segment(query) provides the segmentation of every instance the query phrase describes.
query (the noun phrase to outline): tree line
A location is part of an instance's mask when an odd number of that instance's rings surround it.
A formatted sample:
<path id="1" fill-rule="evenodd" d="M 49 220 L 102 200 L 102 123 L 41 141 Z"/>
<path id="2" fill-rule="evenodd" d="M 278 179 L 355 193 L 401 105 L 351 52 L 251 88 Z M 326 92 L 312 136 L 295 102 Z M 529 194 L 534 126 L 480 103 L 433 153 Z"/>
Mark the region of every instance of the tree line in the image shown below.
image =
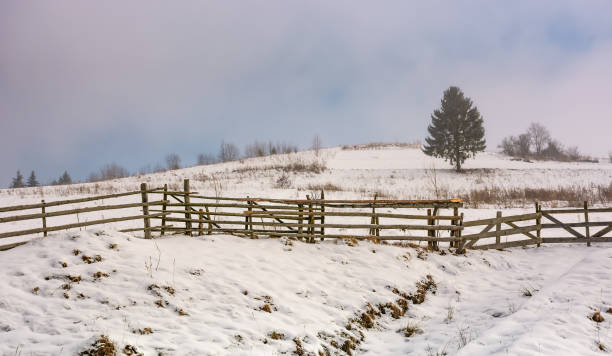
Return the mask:
<path id="1" fill-rule="evenodd" d="M 12 180 L 10 187 L 11 188 L 36 187 L 41 185 L 36 176 L 35 171 L 32 171 L 27 181 L 24 181 L 24 178 L 20 170 L 18 170 L 15 177 Z M 72 180 L 70 176 L 67 171 L 63 171 L 65 172 L 56 180 L 54 180 L 49 184 L 54 185 L 60 185 L 71 184 Z"/>
<path id="2" fill-rule="evenodd" d="M 294 153 L 299 151 L 298 146 L 282 142 L 262 142 L 256 141 L 245 146 L 243 155 L 237 145 L 229 142 L 222 141 L 217 155 L 201 153 L 197 156 L 197 165 L 208 165 L 218 163 L 234 161 L 245 158 L 249 158 L 269 156 L 279 154 L 285 154 Z M 116 163 L 111 163 L 103 166 L 98 170 L 90 173 L 86 181 L 89 182 L 97 182 L 128 177 L 133 175 L 129 170 Z M 170 153 L 164 157 L 164 165 L 157 164 L 153 169 L 151 166 L 142 167 L 137 174 L 141 174 L 158 173 L 183 168 L 182 161 L 179 155 L 175 153 Z M 36 176 L 33 170 L 29 178 L 26 182 L 20 170 L 18 170 L 9 188 L 37 187 L 41 185 Z M 75 183 L 66 170 L 58 179 L 52 181 L 49 185 L 62 185 Z M 317 134 L 314 139 L 312 148 L 317 155 L 322 147 L 322 140 Z"/>
<path id="3" fill-rule="evenodd" d="M 577 146 L 565 147 L 560 141 L 553 139 L 549 129 L 538 123 L 532 123 L 525 132 L 516 136 L 509 136 L 504 138 L 499 146 L 502 153 L 509 156 L 523 159 L 565 161 L 597 162 L 598 160 L 588 156 L 581 154 Z"/>

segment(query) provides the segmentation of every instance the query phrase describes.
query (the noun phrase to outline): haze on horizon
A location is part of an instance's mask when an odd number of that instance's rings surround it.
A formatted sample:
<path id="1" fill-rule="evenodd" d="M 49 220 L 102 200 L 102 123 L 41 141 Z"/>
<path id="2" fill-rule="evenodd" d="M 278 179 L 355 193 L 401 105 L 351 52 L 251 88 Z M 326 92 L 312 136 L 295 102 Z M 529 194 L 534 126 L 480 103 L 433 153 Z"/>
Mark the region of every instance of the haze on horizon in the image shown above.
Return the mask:
<path id="1" fill-rule="evenodd" d="M 82 179 L 105 164 L 115 162 L 131 170 L 162 162 L 166 154 L 176 152 L 186 164 L 193 164 L 198 153 L 216 153 L 222 139 L 242 147 L 255 140 L 288 142 L 306 148 L 317 133 L 326 145 L 423 139 L 432 114 L 447 87 L 457 85 L 473 100 L 484 117 L 488 149 L 494 151 L 503 137 L 522 133 L 531 122 L 540 122 L 567 146 L 577 145 L 585 155 L 605 156 L 612 148 L 609 135 L 612 130 L 612 20 L 612 1 L 497 1 L 429 2 L 391 1 L 376 4 L 363 1 L 250 1 L 240 2 L 160 1 L 103 2 L 6 0 L 0 3 L 0 141 L 3 149 L 0 170 L 0 187 L 7 187 L 18 168 L 26 177 L 32 169 L 45 184 L 67 170 L 74 179 Z"/>

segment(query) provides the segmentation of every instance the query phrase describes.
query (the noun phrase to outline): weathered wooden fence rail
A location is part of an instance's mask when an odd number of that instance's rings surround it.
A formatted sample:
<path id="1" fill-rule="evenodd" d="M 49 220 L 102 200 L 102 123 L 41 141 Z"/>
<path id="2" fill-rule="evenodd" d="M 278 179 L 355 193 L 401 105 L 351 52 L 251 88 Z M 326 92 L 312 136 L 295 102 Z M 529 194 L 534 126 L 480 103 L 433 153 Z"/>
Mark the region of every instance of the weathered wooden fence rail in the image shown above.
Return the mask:
<path id="1" fill-rule="evenodd" d="M 142 232 L 145 238 L 174 234 L 196 235 L 213 234 L 231 234 L 255 238 L 262 236 L 275 237 L 287 236 L 313 242 L 317 239 L 356 239 L 426 241 L 431 248 L 438 248 L 439 242 L 447 242 L 459 252 L 469 249 L 497 249 L 546 243 L 579 242 L 589 245 L 593 242 L 611 242 L 612 221 L 591 218 L 598 214 L 612 213 L 612 208 L 589 208 L 585 202 L 583 209 L 544 209 L 536 203 L 534 213 L 506 216 L 499 210 L 494 218 L 466 221 L 459 210 L 462 206 L 461 200 L 386 200 L 375 197 L 371 200 L 326 200 L 323 192 L 318 196 L 296 199 L 237 198 L 206 196 L 190 190 L 189 180 L 184 180 L 184 191 L 169 191 L 167 185 L 149 190 L 144 182 L 138 191 L 59 201 L 6 207 L 0 207 L 0 213 L 30 211 L 12 216 L 0 216 L 0 239 L 42 233 L 44 237 L 50 232 L 103 224 L 138 220 L 142 220 L 142 227 L 123 228 L 121 232 Z M 79 221 L 79 214 L 108 211 L 126 211 L 119 216 L 97 218 L 89 221 Z M 33 228 L 31 224 L 24 228 L 7 231 L 14 223 L 40 219 L 40 227 Z M 101 201 L 102 205 L 91 206 L 52 211 L 48 208 Z M 66 217 L 74 214 L 78 222 L 54 224 L 51 218 Z M 115 204 L 104 204 L 106 199 L 129 198 L 133 196 L 138 201 Z M 576 222 L 563 222 L 563 215 L 578 214 L 583 220 Z M 0 245 L 0 251 L 26 242 L 21 241 Z M 543 230 L 560 231 L 560 235 L 543 236 Z M 134 209 L 140 209 L 142 213 L 136 214 Z"/>

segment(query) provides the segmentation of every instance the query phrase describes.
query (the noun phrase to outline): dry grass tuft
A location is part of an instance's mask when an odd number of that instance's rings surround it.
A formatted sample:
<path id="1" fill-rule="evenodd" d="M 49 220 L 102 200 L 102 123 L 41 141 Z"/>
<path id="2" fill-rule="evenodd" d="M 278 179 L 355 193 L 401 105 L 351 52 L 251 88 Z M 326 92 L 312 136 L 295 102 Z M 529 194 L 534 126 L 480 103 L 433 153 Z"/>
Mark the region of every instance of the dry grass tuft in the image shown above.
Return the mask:
<path id="1" fill-rule="evenodd" d="M 177 308 L 176 311 L 177 312 L 179 316 L 187 316 L 190 315 L 181 308 Z"/>
<path id="2" fill-rule="evenodd" d="M 352 340 L 345 340 L 345 341 L 341 347 L 341 350 L 345 352 L 347 355 L 351 356 L 352 354 L 352 350 L 354 347 L 351 341 Z"/>
<path id="3" fill-rule="evenodd" d="M 122 349 L 123 354 L 130 356 L 134 355 L 135 356 L 143 356 L 143 354 L 139 352 L 138 351 L 135 346 L 129 345 L 129 344 L 125 346 L 123 350 Z"/>
<path id="4" fill-rule="evenodd" d="M 268 334 L 269 337 L 274 340 L 284 340 L 285 338 L 285 334 L 281 333 L 277 333 L 276 331 L 271 332 L 273 333 Z"/>
<path id="5" fill-rule="evenodd" d="M 86 255 L 82 255 L 82 259 L 84 263 L 90 264 L 103 261 L 102 260 L 102 256 L 98 255 L 96 255 L 93 257 L 88 256 Z"/>
<path id="6" fill-rule="evenodd" d="M 341 187 L 341 186 L 331 183 L 332 182 L 329 182 L 325 183 L 320 183 L 316 184 L 310 183 L 305 187 L 306 190 L 317 191 L 322 191 L 320 190 L 327 191 L 343 191 L 346 190 Z"/>
<path id="7" fill-rule="evenodd" d="M 40 289 L 38 286 L 36 288 L 35 286 L 32 290 L 32 293 L 36 295 L 38 295 L 38 293 Z"/>
<path id="8" fill-rule="evenodd" d="M 600 312 L 596 312 L 589 318 L 595 322 L 600 323 L 604 321 L 605 321 L 604 317 L 602 316 Z"/>
<path id="9" fill-rule="evenodd" d="M 270 313 L 272 313 L 272 310 L 269 304 L 265 303 L 267 304 L 264 304 L 264 306 L 259 308 L 259 310 L 264 311 Z"/>
<path id="10" fill-rule="evenodd" d="M 65 262 L 61 262 L 61 261 L 59 262 L 63 269 L 64 268 L 65 268 L 69 265 Z"/>
<path id="11" fill-rule="evenodd" d="M 293 343 L 294 342 L 296 346 L 296 350 L 294 352 L 295 355 L 302 356 L 306 355 L 305 351 L 304 350 L 300 339 L 296 337 L 296 338 L 293 339 Z"/>
<path id="12" fill-rule="evenodd" d="M 146 335 L 154 333 L 152 332 L 154 331 L 150 328 L 146 327 L 147 328 L 133 330 L 132 332 L 136 334 L 136 333 L 142 335 Z"/>
<path id="13" fill-rule="evenodd" d="M 105 335 L 101 335 L 88 349 L 83 351 L 79 353 L 79 356 L 116 356 L 117 352 L 115 344 Z"/>
<path id="14" fill-rule="evenodd" d="M 405 337 L 410 337 L 417 334 L 421 334 L 423 331 L 419 324 L 415 322 L 408 322 L 407 326 L 406 327 L 399 330 L 399 332 L 403 333 Z"/>
<path id="15" fill-rule="evenodd" d="M 96 280 L 100 279 L 104 277 L 109 277 L 109 274 L 99 271 L 93 274 L 93 279 Z"/>

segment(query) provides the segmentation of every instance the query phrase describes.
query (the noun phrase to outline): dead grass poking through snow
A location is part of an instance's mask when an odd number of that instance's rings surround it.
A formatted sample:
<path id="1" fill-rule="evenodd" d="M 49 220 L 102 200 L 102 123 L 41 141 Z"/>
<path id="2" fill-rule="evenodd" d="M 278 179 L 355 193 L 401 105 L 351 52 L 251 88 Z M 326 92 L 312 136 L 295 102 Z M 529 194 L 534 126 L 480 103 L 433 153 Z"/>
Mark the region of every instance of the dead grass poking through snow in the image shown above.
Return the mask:
<path id="1" fill-rule="evenodd" d="M 100 335 L 100 337 L 96 340 L 94 342 L 89 348 L 79 353 L 79 356 L 116 356 L 117 352 L 115 343 L 110 340 L 106 335 Z"/>

